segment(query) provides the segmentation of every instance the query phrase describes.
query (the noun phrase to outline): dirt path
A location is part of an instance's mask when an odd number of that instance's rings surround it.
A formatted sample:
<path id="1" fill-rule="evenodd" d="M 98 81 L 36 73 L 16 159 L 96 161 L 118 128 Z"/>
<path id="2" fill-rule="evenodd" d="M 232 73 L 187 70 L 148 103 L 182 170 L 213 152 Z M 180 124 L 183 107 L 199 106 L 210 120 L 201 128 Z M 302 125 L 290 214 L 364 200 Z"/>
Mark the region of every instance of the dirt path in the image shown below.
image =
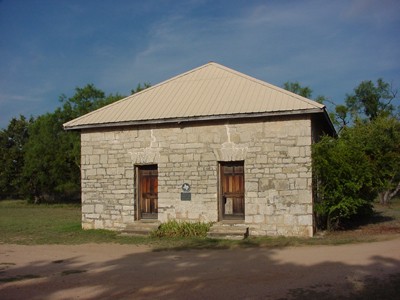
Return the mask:
<path id="1" fill-rule="evenodd" d="M 367 288 L 368 282 L 400 273 L 400 237 L 394 240 L 374 243 L 337 246 L 320 246 L 273 249 L 252 248 L 248 249 L 173 251 L 153 252 L 150 248 L 129 245 L 93 244 L 70 246 L 53 245 L 49 246 L 34 246 L 0 245 L 0 299 L 182 299 L 306 299 L 322 299 L 332 299 L 328 296 L 346 295 L 362 293 Z"/>

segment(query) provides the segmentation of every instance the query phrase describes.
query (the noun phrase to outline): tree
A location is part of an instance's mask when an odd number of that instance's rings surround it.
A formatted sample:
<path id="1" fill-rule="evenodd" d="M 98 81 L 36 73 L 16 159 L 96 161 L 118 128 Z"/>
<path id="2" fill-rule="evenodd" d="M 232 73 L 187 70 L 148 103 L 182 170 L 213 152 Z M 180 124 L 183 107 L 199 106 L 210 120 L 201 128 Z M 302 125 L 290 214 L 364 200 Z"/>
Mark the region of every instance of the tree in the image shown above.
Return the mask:
<path id="1" fill-rule="evenodd" d="M 355 133 L 358 137 L 359 141 L 363 146 L 369 162 L 372 166 L 375 180 L 374 187 L 379 196 L 380 203 L 385 205 L 389 204 L 391 200 L 400 191 L 400 121 L 393 117 L 379 116 L 372 121 L 363 125 L 355 127 Z"/>
<path id="2" fill-rule="evenodd" d="M 98 89 L 92 84 L 88 84 L 82 88 L 78 87 L 75 89 L 75 93 L 72 97 L 68 98 L 63 94 L 60 98 L 60 102 L 62 103 L 62 107 L 57 109 L 62 113 L 65 122 L 83 115 L 90 112 L 121 99 L 124 97 L 118 94 L 114 95 L 110 94 L 110 95 L 106 97 L 104 92 Z"/>
<path id="3" fill-rule="evenodd" d="M 23 195 L 22 188 L 23 184 L 22 171 L 24 164 L 24 155 L 26 148 L 26 144 L 29 138 L 28 131 L 29 124 L 33 123 L 33 119 L 27 120 L 24 116 L 20 116 L 19 119 L 13 118 L 6 129 L 0 131 L 0 166 L 1 164 L 0 173 L 0 199 L 9 198 L 19 198 Z"/>
<path id="4" fill-rule="evenodd" d="M 27 144 L 27 150 L 25 154 L 24 176 L 25 180 L 25 190 L 28 197 L 36 203 L 54 201 L 59 197 L 66 194 L 67 192 L 71 195 L 79 192 L 79 169 L 77 165 L 71 162 L 71 149 L 77 141 L 62 130 L 63 119 L 61 118 L 60 111 L 46 114 L 37 118 L 35 122 L 29 127 L 29 132 L 30 138 Z"/>
<path id="5" fill-rule="evenodd" d="M 307 86 L 305 87 L 301 86 L 301 84 L 300 83 L 296 81 L 297 82 L 286 82 L 283 84 L 283 88 L 289 91 L 304 97 L 307 98 L 311 98 L 312 93 L 312 89 Z"/>
<path id="6" fill-rule="evenodd" d="M 359 121 L 352 127 L 345 127 L 338 138 L 325 137 L 319 142 L 313 145 L 313 164 L 317 195 L 317 200 L 315 204 L 315 210 L 320 226 L 330 229 L 336 229 L 346 220 L 371 213 L 373 201 L 380 195 L 381 202 L 386 204 L 400 191 L 400 122 L 392 117 L 380 116 L 370 122 L 363 122 Z"/>
<path id="7" fill-rule="evenodd" d="M 375 197 L 372 192 L 372 180 L 373 174 L 367 162 L 366 157 L 361 149 L 358 145 L 354 145 L 350 142 L 352 134 L 351 131 L 345 133 L 338 139 L 326 136 L 319 142 L 313 145 L 313 174 L 315 177 L 317 195 L 314 208 L 316 216 L 318 227 L 330 230 L 338 229 L 344 221 L 353 218 L 354 216 L 366 214 L 372 211 L 372 202 Z M 348 136 L 348 138 L 343 138 L 343 136 Z"/>
<path id="8" fill-rule="evenodd" d="M 396 98 L 397 92 L 391 85 L 383 81 L 380 77 L 375 84 L 371 80 L 363 81 L 354 89 L 354 93 L 346 96 L 346 106 L 354 119 L 359 118 L 364 116 L 371 121 L 381 115 L 386 116 L 390 115 L 394 112 L 395 108 L 392 101 Z"/>
<path id="9" fill-rule="evenodd" d="M 64 131 L 62 125 L 66 122 L 121 99 L 124 97 L 118 94 L 106 96 L 104 92 L 98 89 L 91 83 L 83 87 L 77 87 L 73 96 L 69 98 L 63 94 L 60 98 L 61 106 L 52 113 L 42 115 L 35 119 L 26 120 L 22 115 L 19 119 L 12 119 L 7 129 L 0 131 L 0 161 L 2 168 L 0 168 L 0 199 L 7 197 L 27 197 L 37 203 L 44 201 L 69 200 L 80 197 L 80 136 L 78 132 Z M 143 85 L 139 84 L 132 92 L 133 94 L 151 86 L 148 82 Z"/>
<path id="10" fill-rule="evenodd" d="M 151 84 L 147 82 L 146 81 L 143 85 L 143 86 L 139 83 L 136 88 L 137 89 L 132 89 L 131 91 L 131 95 L 132 95 L 148 88 L 151 87 Z"/>
<path id="11" fill-rule="evenodd" d="M 68 99 L 64 94 L 60 99 L 63 105 L 54 112 L 43 115 L 37 118 L 35 122 L 29 127 L 29 140 L 27 144 L 27 150 L 25 154 L 25 164 L 23 170 L 23 174 L 25 179 L 27 196 L 35 202 L 78 199 L 80 192 L 80 137 L 78 132 L 64 131 L 62 126 L 65 122 L 123 98 L 119 95 L 110 95 L 106 97 L 103 91 L 96 88 L 91 83 L 84 87 L 75 89 L 75 94 Z"/>
<path id="12" fill-rule="evenodd" d="M 334 126 L 339 133 L 343 127 L 345 127 L 348 123 L 348 108 L 343 105 L 337 105 L 326 97 L 322 95 L 318 95 L 314 100 L 315 101 L 322 104 L 328 103 L 334 106 L 333 111 L 329 112 L 329 116 Z M 287 90 L 297 94 L 304 97 L 311 99 L 312 95 L 312 89 L 309 87 L 303 87 L 300 83 L 296 81 L 297 82 L 285 82 L 282 87 Z"/>

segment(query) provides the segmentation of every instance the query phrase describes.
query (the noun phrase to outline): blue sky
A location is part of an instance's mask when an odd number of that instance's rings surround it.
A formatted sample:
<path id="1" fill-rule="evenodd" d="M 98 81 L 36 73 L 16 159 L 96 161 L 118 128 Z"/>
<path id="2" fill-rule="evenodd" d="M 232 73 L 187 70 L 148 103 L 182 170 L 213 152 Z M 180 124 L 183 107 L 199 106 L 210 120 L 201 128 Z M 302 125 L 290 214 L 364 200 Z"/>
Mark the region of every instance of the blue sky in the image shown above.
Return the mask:
<path id="1" fill-rule="evenodd" d="M 129 94 L 131 89 L 144 82 L 155 84 L 208 62 L 213 61 L 281 87 L 285 81 L 297 81 L 313 89 L 313 96 L 323 95 L 340 104 L 362 80 L 375 80 L 380 77 L 400 88 L 400 0 L 275 1 L 195 0 L 180 1 L 146 0 L 132 1 L 116 0 L 0 0 L 0 128 L 5 128 L 12 117 L 38 115 L 52 111 L 61 104 L 58 100 L 61 93 L 72 97 L 75 88 L 91 83 L 107 93 Z"/>

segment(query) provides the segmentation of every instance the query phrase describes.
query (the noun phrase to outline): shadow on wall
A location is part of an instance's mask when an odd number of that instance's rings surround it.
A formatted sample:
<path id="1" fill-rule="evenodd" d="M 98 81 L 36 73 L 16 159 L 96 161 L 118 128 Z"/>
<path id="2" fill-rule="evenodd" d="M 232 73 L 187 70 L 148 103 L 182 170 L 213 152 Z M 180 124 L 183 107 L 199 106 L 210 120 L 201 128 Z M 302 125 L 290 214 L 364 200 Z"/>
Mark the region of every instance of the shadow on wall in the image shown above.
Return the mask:
<path id="1" fill-rule="evenodd" d="M 400 260 L 385 257 L 385 253 L 378 256 L 370 254 L 360 255 L 369 244 L 326 247 L 306 247 L 275 249 L 254 248 L 222 250 L 161 251 L 154 252 L 135 246 L 94 244 L 88 253 L 84 246 L 53 246 L 52 250 L 64 249 L 50 259 L 44 255 L 42 260 L 28 262 L 24 265 L 13 261 L 12 252 L 5 258 L 4 251 L 0 250 L 0 299 L 155 299 L 159 298 L 168 299 L 339 299 L 342 295 L 342 299 L 390 299 L 399 292 L 400 280 Z M 119 257 L 115 254 L 121 248 L 125 249 L 123 255 Z M 27 251 L 36 251 L 36 246 L 30 246 Z M 338 253 L 345 253 L 344 258 Z"/>

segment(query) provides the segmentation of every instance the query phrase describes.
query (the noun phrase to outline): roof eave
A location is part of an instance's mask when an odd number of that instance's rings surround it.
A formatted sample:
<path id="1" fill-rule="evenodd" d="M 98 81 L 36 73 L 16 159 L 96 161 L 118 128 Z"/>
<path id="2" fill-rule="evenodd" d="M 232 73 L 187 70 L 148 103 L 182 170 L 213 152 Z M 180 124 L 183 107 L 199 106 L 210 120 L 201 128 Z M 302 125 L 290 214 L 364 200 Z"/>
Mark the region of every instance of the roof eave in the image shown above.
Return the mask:
<path id="1" fill-rule="evenodd" d="M 325 108 L 324 111 L 324 117 L 331 131 L 332 135 L 336 137 L 337 135 L 337 133 L 332 121 L 327 111 L 326 110 Z"/>
<path id="2" fill-rule="evenodd" d="M 222 115 L 200 116 L 195 117 L 173 118 L 163 119 L 145 120 L 131 121 L 121 122 L 105 123 L 89 124 L 66 126 L 64 124 L 64 130 L 77 130 L 99 128 L 126 127 L 127 126 L 155 125 L 166 124 L 178 124 L 195 122 L 204 121 L 213 121 L 224 120 L 257 118 L 264 117 L 287 116 L 293 115 L 308 114 L 323 113 L 327 116 L 327 120 L 331 127 L 334 128 L 329 118 L 324 107 L 324 108 L 316 108 L 301 110 L 281 111 L 273 112 L 251 113 L 230 114 Z"/>

